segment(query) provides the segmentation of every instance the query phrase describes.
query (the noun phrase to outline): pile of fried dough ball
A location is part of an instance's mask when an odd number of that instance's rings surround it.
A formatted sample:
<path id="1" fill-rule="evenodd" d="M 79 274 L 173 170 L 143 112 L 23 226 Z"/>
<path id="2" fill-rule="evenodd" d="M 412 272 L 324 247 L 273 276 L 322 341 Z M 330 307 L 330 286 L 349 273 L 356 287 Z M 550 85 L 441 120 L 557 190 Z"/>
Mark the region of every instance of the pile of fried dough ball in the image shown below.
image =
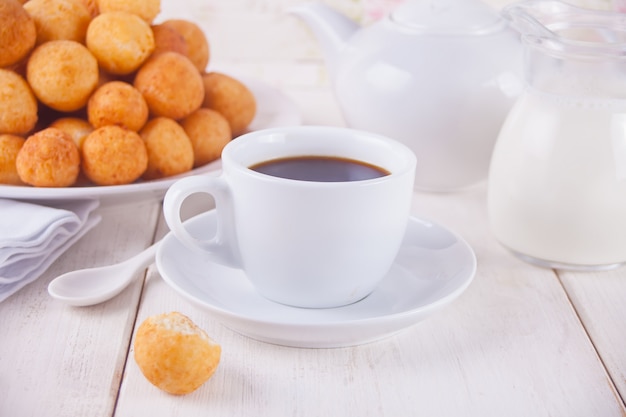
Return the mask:
<path id="1" fill-rule="evenodd" d="M 256 113 L 256 102 L 252 93 L 241 81 L 222 73 L 206 70 L 210 57 L 208 40 L 198 25 L 186 20 L 174 19 L 153 23 L 160 11 L 160 0 L 1 0 L 0 5 L 0 184 L 52 187 L 129 184 L 138 180 L 158 179 L 180 174 L 218 159 L 224 146 L 234 137 L 245 132 Z"/>

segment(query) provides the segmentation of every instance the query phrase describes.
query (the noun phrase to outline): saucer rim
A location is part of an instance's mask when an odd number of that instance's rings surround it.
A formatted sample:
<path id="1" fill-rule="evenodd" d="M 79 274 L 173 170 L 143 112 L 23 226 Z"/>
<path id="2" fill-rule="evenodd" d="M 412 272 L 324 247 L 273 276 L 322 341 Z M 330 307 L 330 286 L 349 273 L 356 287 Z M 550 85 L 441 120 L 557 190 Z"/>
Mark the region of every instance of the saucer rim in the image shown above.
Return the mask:
<path id="1" fill-rule="evenodd" d="M 384 324 L 388 322 L 408 321 L 412 322 L 401 326 L 395 326 L 395 330 L 391 330 L 390 334 L 396 333 L 411 324 L 418 323 L 420 317 L 425 317 L 449 304 L 463 293 L 469 286 L 475 277 L 477 268 L 477 259 L 474 251 L 465 239 L 436 222 L 415 216 L 410 216 L 407 223 L 407 229 L 410 222 L 428 223 L 450 233 L 465 250 L 470 262 L 465 267 L 470 269 L 466 277 L 452 289 L 441 297 L 426 304 L 401 312 L 370 317 L 354 318 L 330 322 L 322 320 L 303 322 L 293 322 L 277 321 L 273 319 L 260 319 L 218 306 L 194 295 L 179 286 L 176 281 L 164 273 L 163 259 L 168 257 L 164 252 L 172 239 L 178 244 L 182 245 L 170 231 L 163 239 L 163 243 L 157 251 L 156 260 L 157 267 L 163 280 L 180 296 L 202 310 L 214 313 L 223 324 L 235 331 L 261 341 L 261 336 L 255 336 L 243 331 L 229 322 L 235 320 L 248 326 L 253 325 L 271 326 L 286 329 L 294 328 L 314 330 L 335 329 L 349 326 L 358 328 Z M 197 215 L 184 222 L 200 222 L 201 218 L 214 216 L 215 208 Z M 301 308 L 276 303 L 283 308 L 300 310 Z M 344 306 L 322 310 L 335 310 L 345 308 L 350 306 Z M 284 341 L 280 342 L 269 342 L 285 345 Z M 386 337 L 384 335 L 374 339 Z M 262 297 L 259 293 L 257 297 Z"/>

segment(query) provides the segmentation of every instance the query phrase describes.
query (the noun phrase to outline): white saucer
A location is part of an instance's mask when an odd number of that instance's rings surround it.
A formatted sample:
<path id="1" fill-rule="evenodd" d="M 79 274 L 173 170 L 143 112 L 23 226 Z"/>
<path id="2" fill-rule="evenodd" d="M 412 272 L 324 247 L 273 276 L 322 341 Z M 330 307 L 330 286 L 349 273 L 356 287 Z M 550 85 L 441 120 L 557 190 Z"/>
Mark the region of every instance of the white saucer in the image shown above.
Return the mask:
<path id="1" fill-rule="evenodd" d="M 211 314 L 232 330 L 261 341 L 287 346 L 319 348 L 342 347 L 370 342 L 393 334 L 420 321 L 454 300 L 468 287 L 476 272 L 476 260 L 473 250 L 464 240 L 437 224 L 413 217 L 409 221 L 403 245 L 393 267 L 376 290 L 363 300 L 348 306 L 329 309 L 307 309 L 290 307 L 267 300 L 256 292 L 242 271 L 222 266 L 203 259 L 202 254 L 188 250 L 170 233 L 164 239 L 156 254 L 156 263 L 162 277 L 172 288 L 190 302 Z M 215 211 L 210 211 L 192 218 L 185 223 L 191 233 L 213 234 L 215 230 Z"/>

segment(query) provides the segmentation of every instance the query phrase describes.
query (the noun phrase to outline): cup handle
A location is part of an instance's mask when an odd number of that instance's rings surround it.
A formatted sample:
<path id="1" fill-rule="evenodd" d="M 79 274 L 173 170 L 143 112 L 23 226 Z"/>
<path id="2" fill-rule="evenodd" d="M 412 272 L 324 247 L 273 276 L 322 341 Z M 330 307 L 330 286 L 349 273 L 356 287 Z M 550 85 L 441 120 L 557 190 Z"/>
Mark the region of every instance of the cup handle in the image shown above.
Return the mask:
<path id="1" fill-rule="evenodd" d="M 201 175 L 196 175 L 183 178 L 172 185 L 166 192 L 163 203 L 163 211 L 165 219 L 171 231 L 181 243 L 193 250 L 202 250 L 209 259 L 217 263 L 231 267 L 240 268 L 240 264 L 236 242 L 233 205 L 229 186 L 222 177 L 213 177 Z M 213 196 L 216 208 L 217 229 L 215 236 L 207 240 L 194 238 L 184 226 L 180 217 L 181 208 L 186 198 L 197 193 L 205 193 Z"/>

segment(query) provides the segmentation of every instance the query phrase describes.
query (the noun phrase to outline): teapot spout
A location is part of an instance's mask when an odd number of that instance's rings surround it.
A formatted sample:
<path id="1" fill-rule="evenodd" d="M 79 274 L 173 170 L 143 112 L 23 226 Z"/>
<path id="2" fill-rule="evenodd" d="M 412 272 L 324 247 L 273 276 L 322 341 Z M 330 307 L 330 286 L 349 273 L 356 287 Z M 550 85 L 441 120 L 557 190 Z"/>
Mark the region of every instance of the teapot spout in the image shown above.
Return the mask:
<path id="1" fill-rule="evenodd" d="M 305 3 L 289 8 L 287 12 L 302 20 L 311 30 L 320 45 L 327 67 L 332 76 L 335 72 L 340 54 L 345 46 L 347 41 L 360 27 L 357 23 L 326 5 L 322 3 L 312 2 L 314 3 Z"/>

